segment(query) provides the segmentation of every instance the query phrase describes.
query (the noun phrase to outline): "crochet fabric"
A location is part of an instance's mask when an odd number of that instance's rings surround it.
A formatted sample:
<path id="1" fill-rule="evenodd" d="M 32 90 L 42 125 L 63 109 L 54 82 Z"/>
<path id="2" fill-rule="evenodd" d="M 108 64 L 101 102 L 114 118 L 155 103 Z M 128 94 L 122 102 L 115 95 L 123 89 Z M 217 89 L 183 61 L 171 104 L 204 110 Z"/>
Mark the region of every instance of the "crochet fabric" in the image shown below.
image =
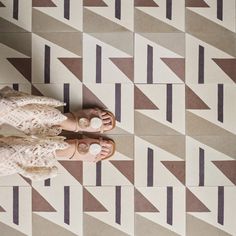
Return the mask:
<path id="1" fill-rule="evenodd" d="M 55 107 L 66 105 L 65 104 L 57 100 L 47 97 L 35 96 L 13 90 L 9 87 L 5 87 L 0 90 L 0 124 L 8 124 L 25 133 L 24 137 L 11 136 L 7 137 L 0 137 L 0 175 L 7 175 L 19 173 L 33 180 L 42 180 L 53 177 L 57 175 L 57 168 L 54 164 L 56 159 L 55 155 L 55 151 L 59 149 L 65 149 L 70 145 L 64 141 L 65 137 L 61 136 L 56 136 L 63 130 L 57 125 L 67 118 Z"/>

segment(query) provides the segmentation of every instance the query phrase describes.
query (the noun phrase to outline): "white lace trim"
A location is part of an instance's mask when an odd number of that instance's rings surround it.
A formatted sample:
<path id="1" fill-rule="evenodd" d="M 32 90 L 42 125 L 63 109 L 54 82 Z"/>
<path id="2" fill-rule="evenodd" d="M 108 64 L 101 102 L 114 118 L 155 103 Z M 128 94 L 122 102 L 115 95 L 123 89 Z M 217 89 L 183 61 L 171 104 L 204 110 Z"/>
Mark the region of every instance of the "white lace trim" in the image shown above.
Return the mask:
<path id="1" fill-rule="evenodd" d="M 53 137 L 40 137 L 34 136 L 24 137 L 11 136 L 7 137 L 0 137 L 0 175 L 8 175 L 21 172 L 20 173 L 24 175 L 24 169 L 22 168 L 29 167 L 48 167 L 52 168 L 55 163 L 56 159 L 55 151 L 59 149 L 64 149 L 69 147 L 69 144 L 64 141 L 65 137 L 61 136 Z M 27 177 L 31 176 L 28 172 Z M 50 177 L 50 175 L 44 177 Z"/>

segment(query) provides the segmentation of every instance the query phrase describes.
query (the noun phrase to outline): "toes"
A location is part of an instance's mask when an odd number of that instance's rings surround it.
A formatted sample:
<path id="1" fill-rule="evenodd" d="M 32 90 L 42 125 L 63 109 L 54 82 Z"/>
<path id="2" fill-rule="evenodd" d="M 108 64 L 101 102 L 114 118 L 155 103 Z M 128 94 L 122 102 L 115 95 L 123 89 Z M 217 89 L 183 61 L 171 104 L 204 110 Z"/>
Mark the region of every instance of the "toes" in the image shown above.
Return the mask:
<path id="1" fill-rule="evenodd" d="M 105 119 L 103 119 L 103 124 L 106 124 L 104 125 L 111 123 L 111 119 L 109 118 Z"/>
<path id="2" fill-rule="evenodd" d="M 110 115 L 106 113 L 104 114 L 102 114 L 102 118 L 105 119 L 111 118 L 110 117 Z"/>

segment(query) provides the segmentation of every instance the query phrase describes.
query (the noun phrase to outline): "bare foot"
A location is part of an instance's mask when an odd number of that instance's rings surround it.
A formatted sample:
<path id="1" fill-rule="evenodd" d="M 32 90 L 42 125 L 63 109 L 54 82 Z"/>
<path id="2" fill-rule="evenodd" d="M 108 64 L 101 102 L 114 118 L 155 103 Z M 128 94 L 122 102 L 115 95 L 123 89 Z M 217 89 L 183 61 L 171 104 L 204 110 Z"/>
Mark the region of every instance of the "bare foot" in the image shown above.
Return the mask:
<path id="1" fill-rule="evenodd" d="M 84 109 L 77 112 L 64 114 L 69 117 L 69 119 L 73 120 L 74 125 L 74 131 L 77 132 L 81 131 L 88 132 L 99 132 L 108 131 L 114 128 L 115 124 L 115 118 L 113 114 L 111 112 L 99 109 L 100 108 L 93 108 L 89 109 Z M 93 119 L 92 121 L 92 118 L 96 118 L 95 117 L 100 119 Z M 95 128 L 92 123 L 94 123 L 95 122 Z M 97 124 L 98 126 L 97 128 L 96 126 Z"/>
<path id="2" fill-rule="evenodd" d="M 114 154 L 115 150 L 115 143 L 111 140 L 95 139 L 89 138 L 80 139 L 80 140 L 76 139 L 66 140 L 66 142 L 70 144 L 69 148 L 68 148 L 64 150 L 59 150 L 55 153 L 58 157 L 62 156 L 67 157 L 69 158 L 67 159 L 78 160 L 93 162 L 98 162 L 98 161 L 106 159 L 110 157 Z"/>

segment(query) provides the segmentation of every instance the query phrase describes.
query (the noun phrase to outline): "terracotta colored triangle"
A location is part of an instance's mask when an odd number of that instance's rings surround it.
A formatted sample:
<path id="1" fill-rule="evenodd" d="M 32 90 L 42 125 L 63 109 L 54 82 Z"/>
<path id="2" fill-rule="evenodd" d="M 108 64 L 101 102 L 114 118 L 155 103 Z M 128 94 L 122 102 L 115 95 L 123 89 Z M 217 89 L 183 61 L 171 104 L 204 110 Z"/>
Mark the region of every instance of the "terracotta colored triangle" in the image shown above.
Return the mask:
<path id="1" fill-rule="evenodd" d="M 56 212 L 56 210 L 47 202 L 45 198 L 41 197 L 43 196 L 39 194 L 38 191 L 36 191 L 33 187 L 32 190 L 32 211 L 41 212 Z"/>
<path id="2" fill-rule="evenodd" d="M 235 83 L 236 81 L 236 60 L 235 58 L 231 59 L 213 59 L 215 58 L 211 59 L 228 75 Z"/>
<path id="3" fill-rule="evenodd" d="M 60 165 L 61 163 L 63 167 L 82 185 L 83 183 L 83 162 L 79 161 L 59 161 Z"/>
<path id="4" fill-rule="evenodd" d="M 186 84 L 185 89 L 185 94 L 186 92 L 185 96 L 186 102 L 185 100 L 186 104 L 186 109 L 210 109 L 194 92 L 192 89 L 190 89 Z"/>
<path id="5" fill-rule="evenodd" d="M 32 185 L 32 180 L 29 178 L 22 176 L 24 175 L 19 174 L 28 184 Z"/>
<path id="6" fill-rule="evenodd" d="M 31 58 L 7 58 L 7 60 L 22 74 L 30 83 L 31 81 Z"/>
<path id="7" fill-rule="evenodd" d="M 217 167 L 230 181 L 236 185 L 236 160 L 231 160 L 227 161 L 212 161 Z"/>
<path id="8" fill-rule="evenodd" d="M 83 2 L 83 6 L 92 7 L 107 7 L 107 5 L 104 1 L 100 0 L 84 0 Z"/>
<path id="9" fill-rule="evenodd" d="M 135 208 L 135 212 L 159 212 L 159 210 L 147 199 L 135 188 L 134 192 Z"/>
<path id="10" fill-rule="evenodd" d="M 0 205 L 0 212 L 6 212 L 6 210 L 2 207 Z"/>
<path id="11" fill-rule="evenodd" d="M 183 58 L 161 58 L 164 63 L 183 81 L 185 81 L 185 59 Z"/>
<path id="12" fill-rule="evenodd" d="M 134 0 L 134 6 L 137 7 L 160 7 L 152 0 Z"/>
<path id="13" fill-rule="evenodd" d="M 203 0 L 186 0 L 186 5 L 185 3 L 186 7 L 209 7 L 209 5 Z"/>
<path id="14" fill-rule="evenodd" d="M 45 96 L 33 85 L 31 85 L 31 94 L 37 96 Z"/>
<path id="15" fill-rule="evenodd" d="M 132 160 L 130 161 L 110 161 L 110 163 L 114 165 L 133 185 L 134 181 L 134 161 Z"/>
<path id="16" fill-rule="evenodd" d="M 132 58 L 110 58 L 110 60 L 125 74 L 132 82 L 134 79 L 134 59 Z"/>
<path id="17" fill-rule="evenodd" d="M 52 0 L 32 0 L 32 7 L 57 7 Z"/>
<path id="18" fill-rule="evenodd" d="M 5 7 L 5 6 L 1 1 L 0 3 L 0 7 Z"/>
<path id="19" fill-rule="evenodd" d="M 94 196 L 85 188 L 83 188 L 83 211 L 86 212 L 106 212 L 108 211 Z"/>
<path id="20" fill-rule="evenodd" d="M 82 66 L 83 61 L 82 63 L 82 58 L 58 58 L 76 77 L 82 82 L 82 71 L 83 65 Z"/>
<path id="21" fill-rule="evenodd" d="M 84 84 L 83 86 L 83 108 L 93 107 L 96 106 L 100 108 L 106 109 L 107 108 L 101 100 L 97 98 L 97 96 L 92 93 Z"/>
<path id="22" fill-rule="evenodd" d="M 137 109 L 160 109 L 142 92 L 136 85 L 134 88 L 134 108 Z"/>
<path id="23" fill-rule="evenodd" d="M 210 210 L 195 196 L 187 187 L 186 189 L 186 212 L 210 212 Z"/>
<path id="24" fill-rule="evenodd" d="M 185 161 L 161 161 L 162 164 L 177 178 L 181 183 L 185 185 Z"/>

